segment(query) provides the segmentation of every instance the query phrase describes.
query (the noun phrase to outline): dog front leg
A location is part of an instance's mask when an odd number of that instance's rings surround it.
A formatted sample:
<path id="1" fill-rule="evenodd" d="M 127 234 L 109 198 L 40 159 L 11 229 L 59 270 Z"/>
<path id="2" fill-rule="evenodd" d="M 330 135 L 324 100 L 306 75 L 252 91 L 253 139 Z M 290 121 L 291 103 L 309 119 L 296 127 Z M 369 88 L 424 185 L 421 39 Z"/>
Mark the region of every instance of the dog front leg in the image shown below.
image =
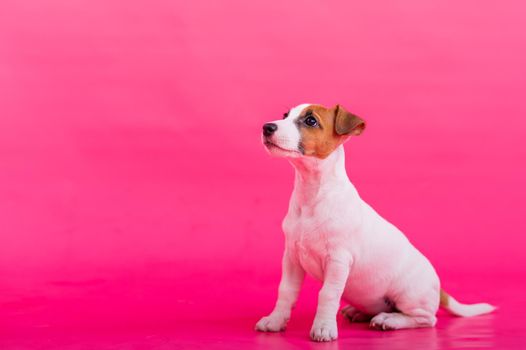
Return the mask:
<path id="1" fill-rule="evenodd" d="M 324 282 L 319 294 L 317 311 L 310 334 L 312 340 L 319 341 L 330 341 L 336 339 L 338 334 L 336 318 L 340 303 L 341 298 L 348 278 L 351 262 L 351 258 L 344 254 L 338 256 L 334 255 L 329 257 L 326 263 L 324 277 Z"/>
<path id="2" fill-rule="evenodd" d="M 276 332 L 284 330 L 290 317 L 291 311 L 297 300 L 304 277 L 305 273 L 298 261 L 294 259 L 286 250 L 283 257 L 282 264 L 282 275 L 278 290 L 278 297 L 273 311 L 267 316 L 260 319 L 257 323 L 255 328 L 259 331 L 270 332 Z"/>

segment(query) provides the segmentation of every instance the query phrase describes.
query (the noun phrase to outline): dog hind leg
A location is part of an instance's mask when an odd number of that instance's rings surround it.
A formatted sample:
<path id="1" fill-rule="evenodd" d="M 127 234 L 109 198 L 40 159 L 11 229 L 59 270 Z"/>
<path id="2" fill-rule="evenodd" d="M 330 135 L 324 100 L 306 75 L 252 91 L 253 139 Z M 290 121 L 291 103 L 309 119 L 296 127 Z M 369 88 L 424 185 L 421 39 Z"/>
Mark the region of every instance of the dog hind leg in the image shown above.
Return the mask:
<path id="1" fill-rule="evenodd" d="M 341 311 L 342 315 L 347 318 L 350 322 L 368 322 L 371 320 L 372 316 L 362 312 L 354 307 L 350 305 L 346 305 Z"/>

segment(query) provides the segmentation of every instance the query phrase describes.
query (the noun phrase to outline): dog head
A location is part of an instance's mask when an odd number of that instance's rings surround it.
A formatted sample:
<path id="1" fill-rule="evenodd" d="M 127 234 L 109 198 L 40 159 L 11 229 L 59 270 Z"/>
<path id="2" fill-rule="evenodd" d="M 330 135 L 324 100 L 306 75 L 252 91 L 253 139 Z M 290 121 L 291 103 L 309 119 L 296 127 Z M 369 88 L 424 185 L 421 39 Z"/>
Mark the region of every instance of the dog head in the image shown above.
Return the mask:
<path id="1" fill-rule="evenodd" d="M 329 108 L 320 105 L 310 104 L 302 104 L 283 114 L 284 119 L 263 124 L 262 141 L 271 155 L 295 158 L 307 156 L 324 159 L 352 135 L 360 135 L 365 127 L 365 121 L 355 115 L 348 112 L 340 105 Z"/>

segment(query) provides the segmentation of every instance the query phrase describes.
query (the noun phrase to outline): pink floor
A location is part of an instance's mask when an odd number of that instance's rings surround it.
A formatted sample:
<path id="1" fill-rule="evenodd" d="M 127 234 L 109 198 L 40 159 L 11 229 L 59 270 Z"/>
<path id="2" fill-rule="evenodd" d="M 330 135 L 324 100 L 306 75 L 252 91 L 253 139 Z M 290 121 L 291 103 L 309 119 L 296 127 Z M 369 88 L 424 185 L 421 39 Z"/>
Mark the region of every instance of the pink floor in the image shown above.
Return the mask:
<path id="1" fill-rule="evenodd" d="M 193 348 L 216 349 L 255 348 L 297 348 L 332 349 L 354 347 L 362 349 L 405 349 L 409 348 L 438 349 L 474 348 L 523 349 L 526 345 L 526 327 L 522 314 L 526 304 L 524 297 L 524 280 L 493 275 L 491 280 L 499 280 L 498 286 L 481 272 L 451 279 L 447 285 L 458 297 L 468 301 L 479 301 L 482 296 L 500 307 L 495 314 L 471 318 L 456 318 L 440 312 L 436 329 L 428 329 L 382 332 L 369 329 L 366 324 L 350 324 L 344 319 L 339 320 L 340 340 L 331 344 L 319 344 L 309 341 L 308 334 L 314 310 L 316 284 L 309 280 L 286 332 L 277 334 L 256 333 L 252 328 L 258 317 L 268 311 L 273 301 L 275 279 L 258 278 L 251 271 L 238 271 L 226 274 L 219 272 L 215 276 L 173 277 L 126 275 L 112 279 L 98 278 L 81 281 L 48 281 L 44 287 L 47 295 L 29 292 L 1 305 L 0 342 L 2 349 L 179 349 Z M 484 285 L 483 291 L 476 287 Z"/>
<path id="2" fill-rule="evenodd" d="M 0 350 L 24 349 L 325 348 L 383 349 L 526 348 L 526 253 L 526 165 L 526 37 L 524 1 L 308 1 L 213 1 L 1 0 L 0 5 Z M 286 109 L 303 102 L 339 103 L 368 122 L 366 131 L 346 144 L 347 170 L 363 198 L 385 217 L 397 225 L 434 264 L 447 291 L 465 302 L 487 301 L 500 307 L 495 314 L 464 320 L 440 314 L 437 328 L 383 333 L 341 321 L 339 342 L 317 345 L 307 340 L 319 286 L 309 279 L 286 334 L 257 334 L 253 324 L 272 309 L 279 277 L 283 238 L 280 228 L 292 186 L 293 171 L 285 161 L 269 158 L 260 144 L 261 124 L 280 117 Z"/>

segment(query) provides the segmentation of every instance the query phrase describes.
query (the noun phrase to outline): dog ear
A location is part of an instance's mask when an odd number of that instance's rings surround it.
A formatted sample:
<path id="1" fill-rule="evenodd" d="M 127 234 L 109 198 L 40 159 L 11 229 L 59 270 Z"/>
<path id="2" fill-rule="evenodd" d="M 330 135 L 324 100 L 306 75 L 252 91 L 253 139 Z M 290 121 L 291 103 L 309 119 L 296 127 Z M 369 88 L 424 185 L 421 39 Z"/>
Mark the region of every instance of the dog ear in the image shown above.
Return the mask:
<path id="1" fill-rule="evenodd" d="M 338 104 L 335 107 L 335 121 L 334 125 L 335 131 L 338 135 L 360 135 L 364 130 L 366 125 L 364 120 L 357 116 L 353 114 L 346 111 L 343 107 Z"/>

